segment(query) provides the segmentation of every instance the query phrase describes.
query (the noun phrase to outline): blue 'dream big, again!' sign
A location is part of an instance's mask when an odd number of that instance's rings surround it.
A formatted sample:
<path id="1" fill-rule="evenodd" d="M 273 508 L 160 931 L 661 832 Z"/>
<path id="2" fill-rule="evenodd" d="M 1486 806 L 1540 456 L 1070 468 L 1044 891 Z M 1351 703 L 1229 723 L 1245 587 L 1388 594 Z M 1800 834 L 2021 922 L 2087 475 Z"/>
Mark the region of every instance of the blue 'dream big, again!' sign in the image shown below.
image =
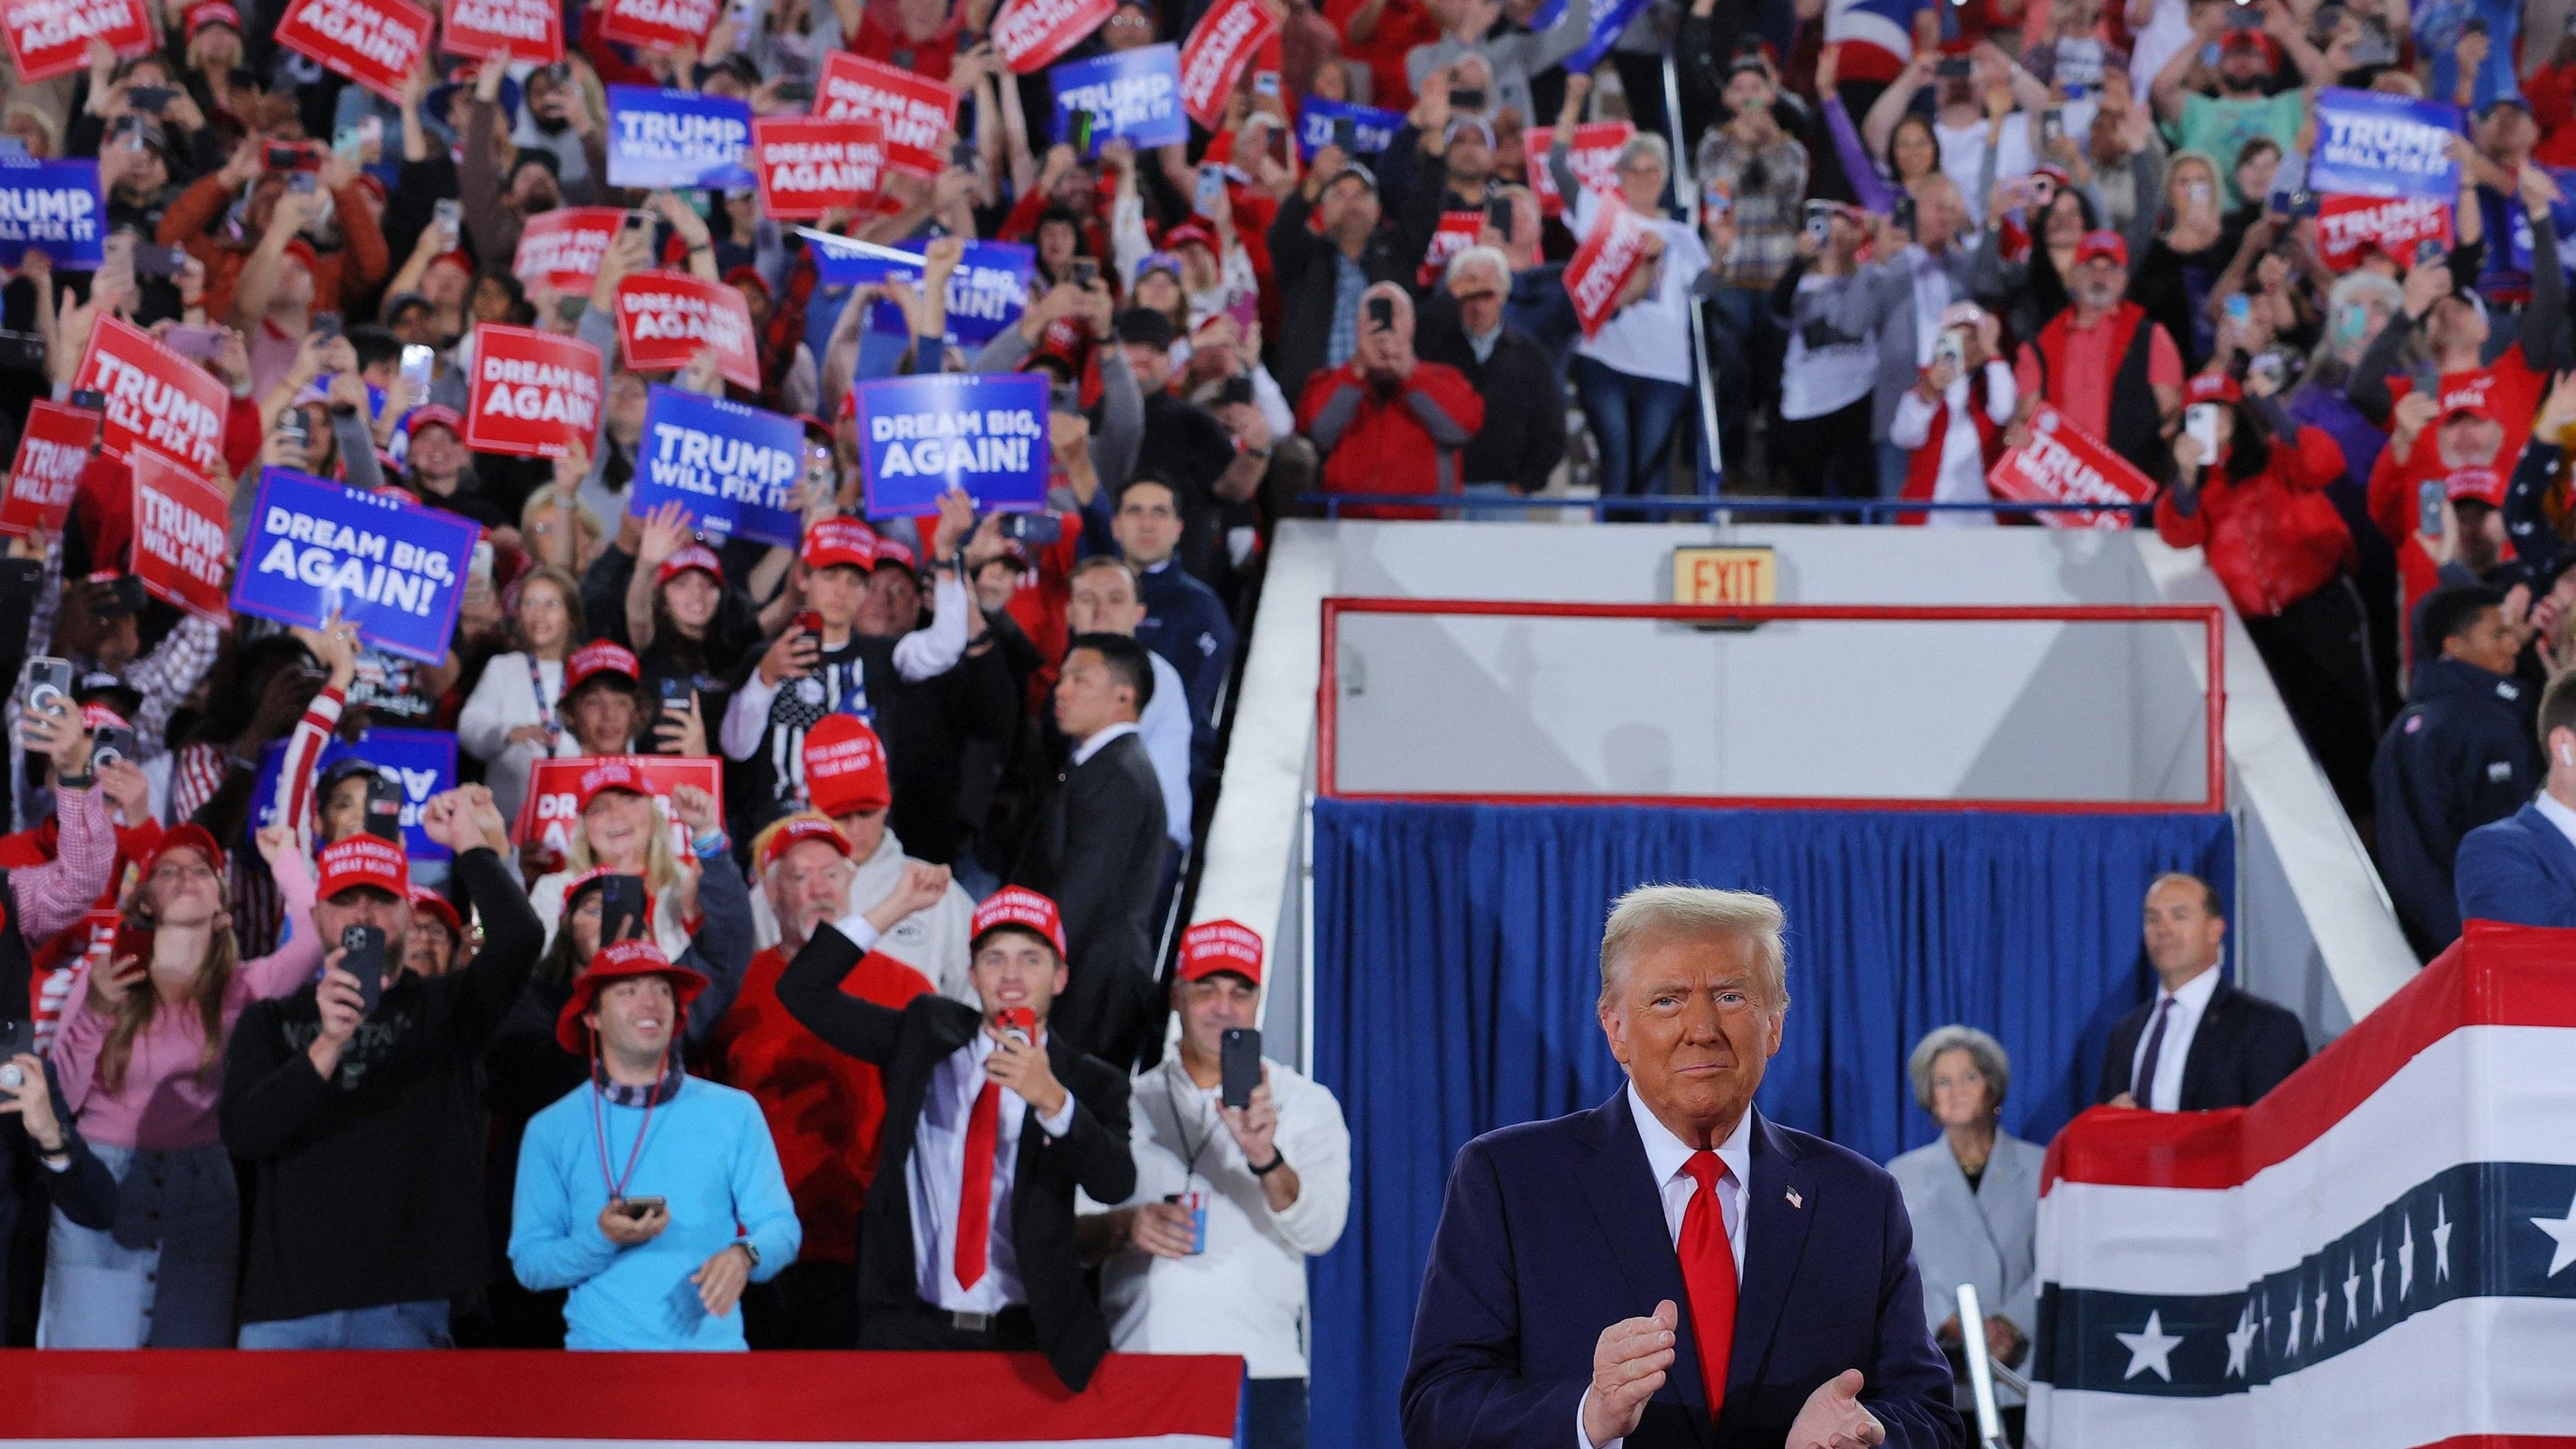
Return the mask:
<path id="1" fill-rule="evenodd" d="M 1153 146 L 1187 142 L 1190 125 L 1180 100 L 1178 46 L 1167 43 L 1107 54 L 1091 60 L 1054 66 L 1048 71 L 1055 107 L 1055 139 L 1071 143 L 1071 114 L 1079 109 L 1093 116 L 1092 140 L 1085 157 L 1098 155 L 1101 143 L 1114 136 L 1126 139 L 1139 151 Z"/>
<path id="2" fill-rule="evenodd" d="M 981 511 L 1036 511 L 1044 508 L 1050 468 L 1049 382 L 1043 373 L 939 374 L 870 381 L 856 389 L 868 517 L 916 516 L 935 511 L 938 497 L 952 486 L 967 491 Z"/>
<path id="3" fill-rule="evenodd" d="M 2459 166 L 2450 149 L 2460 135 L 2459 107 L 2382 93 L 2330 88 L 2318 92 L 2315 114 L 2315 139 L 2304 182 L 2314 192 L 2386 198 L 2418 198 L 2448 202 L 2458 199 Z"/>
<path id="4" fill-rule="evenodd" d="M 676 388 L 653 386 L 644 420 L 641 464 L 629 511 L 641 516 L 674 499 L 688 509 L 700 530 L 719 539 L 737 535 L 793 549 L 801 538 L 801 518 L 792 501 L 803 467 L 803 426 L 789 417 Z"/>
<path id="5" fill-rule="evenodd" d="M 361 638 L 390 653 L 434 665 L 446 657 L 479 528 L 472 520 L 285 469 L 265 468 L 230 602 L 235 611 L 304 627 L 320 627 L 334 611 L 355 626 Z"/>
<path id="6" fill-rule="evenodd" d="M 751 140 L 751 113 L 746 101 L 622 84 L 608 87 L 609 133 L 607 141 L 608 177 L 611 186 L 647 189 L 715 189 L 755 186 L 757 178 L 742 162 Z"/>
<path id="7" fill-rule="evenodd" d="M 980 346 L 1019 322 L 1027 306 L 1029 285 L 1035 273 L 1035 249 L 1023 243 L 967 241 L 948 283 L 946 340 L 964 347 Z M 800 227 L 795 231 L 812 249 L 819 280 L 826 286 L 876 284 L 897 277 L 919 284 L 925 261 L 920 253 Z M 909 324 L 895 304 L 881 300 L 870 307 L 868 326 L 879 332 L 908 335 Z"/>
<path id="8" fill-rule="evenodd" d="M 431 838 L 421 824 L 421 811 L 431 797 L 456 785 L 456 739 L 452 734 L 407 729 L 373 729 L 354 744 L 332 737 L 316 758 L 316 774 L 344 758 L 361 758 L 401 785 L 404 798 L 400 816 L 405 853 L 413 860 L 447 860 L 453 852 Z M 261 826 L 279 823 L 277 796 L 288 741 L 275 741 L 264 747 L 253 793 Z"/>
<path id="9" fill-rule="evenodd" d="M 104 214 L 96 160 L 86 159 L 37 162 L 20 158 L 0 158 L 0 264 L 16 267 L 29 249 L 46 253 L 57 266 L 73 270 L 96 269 L 103 261 Z"/>

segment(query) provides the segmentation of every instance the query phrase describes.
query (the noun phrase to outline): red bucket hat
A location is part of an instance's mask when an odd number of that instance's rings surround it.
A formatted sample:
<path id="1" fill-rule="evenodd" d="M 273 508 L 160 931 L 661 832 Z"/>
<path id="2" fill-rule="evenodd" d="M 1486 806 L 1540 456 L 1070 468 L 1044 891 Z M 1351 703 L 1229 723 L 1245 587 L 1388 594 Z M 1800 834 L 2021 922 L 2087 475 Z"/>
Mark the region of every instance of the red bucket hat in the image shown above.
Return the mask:
<path id="1" fill-rule="evenodd" d="M 694 969 L 671 962 L 649 938 L 637 938 L 615 943 L 595 953 L 583 974 L 577 978 L 557 1021 L 556 1040 L 566 1051 L 586 1058 L 591 1052 L 590 1032 L 583 1019 L 595 1006 L 598 995 L 608 985 L 618 980 L 659 975 L 670 979 L 678 1009 L 684 1015 L 691 1002 L 709 986 L 708 978 Z"/>

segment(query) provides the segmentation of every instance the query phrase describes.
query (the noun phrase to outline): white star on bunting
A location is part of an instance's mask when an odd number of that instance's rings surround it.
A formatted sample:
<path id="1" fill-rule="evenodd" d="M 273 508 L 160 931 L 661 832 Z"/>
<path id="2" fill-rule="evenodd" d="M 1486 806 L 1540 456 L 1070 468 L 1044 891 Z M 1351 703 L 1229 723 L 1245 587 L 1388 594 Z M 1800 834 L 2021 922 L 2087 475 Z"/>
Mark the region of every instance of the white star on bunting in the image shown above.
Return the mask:
<path id="1" fill-rule="evenodd" d="M 2386 1262 L 2384 1240 L 2375 1242 L 2373 1266 L 2371 1272 L 2372 1294 L 2372 1313 L 2376 1316 L 2385 1311 L 2383 1285 Z"/>
<path id="2" fill-rule="evenodd" d="M 2328 1290 L 2325 1279 L 2321 1277 L 2316 1294 L 2313 1319 L 2312 1345 L 2322 1345 L 2327 1329 L 2327 1312 Z"/>
<path id="3" fill-rule="evenodd" d="M 2223 1377 L 2244 1377 L 2247 1373 L 2248 1357 L 2255 1335 L 2252 1307 L 2250 1299 L 2242 1311 L 2236 1328 L 2226 1335 L 2229 1356 Z"/>
<path id="4" fill-rule="evenodd" d="M 2115 1337 L 2129 1350 L 2131 1357 L 2123 1376 L 2124 1381 L 2150 1370 L 2168 1383 L 2172 1382 L 2169 1360 L 2173 1350 L 2182 1340 L 2182 1336 L 2165 1334 L 2161 1327 L 2159 1311 L 2152 1311 L 2141 1333 L 2115 1332 Z"/>
<path id="5" fill-rule="evenodd" d="M 2436 1282 L 2448 1278 L 2448 1245 L 2454 1225 L 2447 1221 L 2445 1200 L 2437 1193 L 2437 1220 L 2432 1233 L 2436 1254 Z"/>
<path id="6" fill-rule="evenodd" d="M 2552 1277 L 2572 1264 L 2576 1264 L 2576 1200 L 2571 1200 L 2569 1212 L 2564 1219 L 2551 1219 L 2535 1216 L 2530 1219 L 2533 1225 L 2550 1235 L 2555 1245 L 2550 1264 L 2545 1277 Z"/>
<path id="7" fill-rule="evenodd" d="M 2353 1260 L 2348 1254 L 2348 1276 L 2342 1281 L 2347 1310 L 2347 1328 L 2358 1327 L 2358 1293 L 2361 1277 Z"/>
<path id="8" fill-rule="evenodd" d="M 2403 1229 L 2399 1253 L 2400 1286 L 2399 1293 L 2401 1300 L 2405 1299 L 2411 1290 L 2415 1248 L 2411 1230 L 2411 1213 L 2403 1213 Z"/>

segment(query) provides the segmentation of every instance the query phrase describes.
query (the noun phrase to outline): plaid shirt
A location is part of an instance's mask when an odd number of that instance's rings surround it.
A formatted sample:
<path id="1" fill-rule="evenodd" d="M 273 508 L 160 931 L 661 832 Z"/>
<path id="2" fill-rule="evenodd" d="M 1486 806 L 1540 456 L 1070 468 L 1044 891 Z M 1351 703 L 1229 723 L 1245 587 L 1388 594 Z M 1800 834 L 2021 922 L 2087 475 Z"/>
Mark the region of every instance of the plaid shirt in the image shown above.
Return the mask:
<path id="1" fill-rule="evenodd" d="M 1785 133 L 1768 149 L 1756 153 L 1743 148 L 1726 129 L 1711 130 L 1698 152 L 1697 173 L 1702 185 L 1720 184 L 1731 197 L 1737 240 L 1727 254 L 1717 260 L 1717 277 L 1726 287 L 1768 289 L 1785 273 L 1794 258 L 1809 173 L 1809 155 L 1802 144 Z M 1747 182 L 1748 171 L 1760 185 Z"/>

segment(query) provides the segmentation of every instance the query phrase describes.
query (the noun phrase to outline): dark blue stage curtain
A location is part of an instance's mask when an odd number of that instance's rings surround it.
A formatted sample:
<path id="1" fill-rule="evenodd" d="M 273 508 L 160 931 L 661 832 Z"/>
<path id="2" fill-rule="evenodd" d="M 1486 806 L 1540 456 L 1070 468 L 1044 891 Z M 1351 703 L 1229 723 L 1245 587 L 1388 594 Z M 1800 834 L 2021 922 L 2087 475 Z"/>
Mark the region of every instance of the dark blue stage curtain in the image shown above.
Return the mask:
<path id="1" fill-rule="evenodd" d="M 1318 1077 L 1342 1099 L 1354 1140 L 1353 1210 L 1343 1240 L 1312 1268 L 1313 1444 L 1395 1446 L 1398 1392 L 1419 1284 L 1455 1150 L 1485 1130 L 1596 1106 L 1623 1082 L 1597 1025 L 1598 943 L 1609 902 L 1639 883 L 1685 883 L 1768 892 L 1786 909 L 1791 1011 L 1758 1098 L 1765 1114 L 1883 1161 L 1937 1134 L 1912 1099 L 1903 1064 L 1913 1043 L 1935 1026 L 1960 1021 L 1993 1032 L 2013 1058 L 2006 1130 L 2042 1143 L 2088 1102 L 2110 1026 L 2149 990 L 2139 939 L 2143 888 L 2159 872 L 2188 869 L 2233 892 L 2233 842 L 2226 817 L 2203 813 L 2096 815 L 1387 804 L 1320 799 L 1314 808 L 1314 1051 Z"/>

